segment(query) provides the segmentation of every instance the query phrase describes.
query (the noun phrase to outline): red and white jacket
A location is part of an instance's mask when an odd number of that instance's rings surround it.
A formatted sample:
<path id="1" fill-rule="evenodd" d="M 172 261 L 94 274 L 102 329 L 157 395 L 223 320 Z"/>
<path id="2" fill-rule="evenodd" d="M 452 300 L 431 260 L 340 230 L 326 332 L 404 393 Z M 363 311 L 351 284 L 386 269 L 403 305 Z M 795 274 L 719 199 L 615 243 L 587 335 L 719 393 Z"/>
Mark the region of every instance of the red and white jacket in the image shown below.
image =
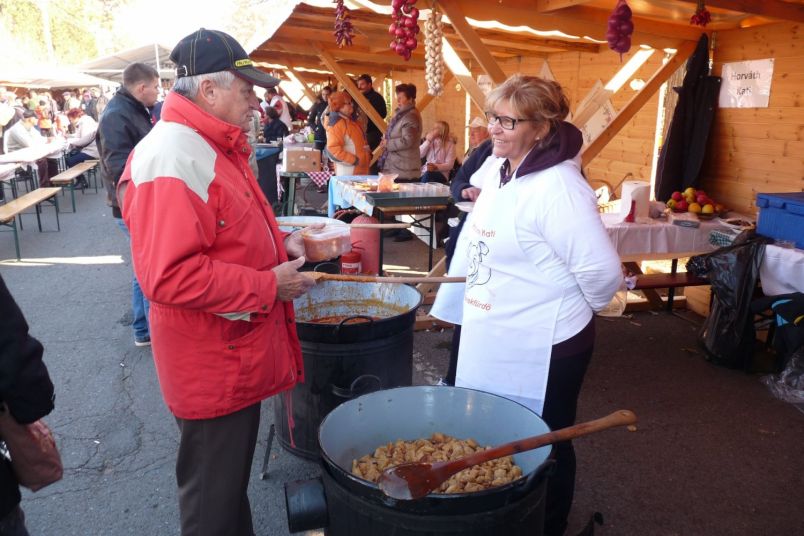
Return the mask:
<path id="1" fill-rule="evenodd" d="M 287 260 L 283 234 L 249 167 L 250 146 L 240 128 L 213 117 L 182 96 L 171 92 L 165 101 L 161 119 L 132 152 L 118 186 L 125 223 L 130 231 L 134 272 L 150 305 L 150 333 L 158 377 L 165 401 L 173 414 L 183 419 L 205 419 L 229 414 L 303 382 L 303 367 L 292 303 L 277 300 L 276 276 L 270 269 Z"/>

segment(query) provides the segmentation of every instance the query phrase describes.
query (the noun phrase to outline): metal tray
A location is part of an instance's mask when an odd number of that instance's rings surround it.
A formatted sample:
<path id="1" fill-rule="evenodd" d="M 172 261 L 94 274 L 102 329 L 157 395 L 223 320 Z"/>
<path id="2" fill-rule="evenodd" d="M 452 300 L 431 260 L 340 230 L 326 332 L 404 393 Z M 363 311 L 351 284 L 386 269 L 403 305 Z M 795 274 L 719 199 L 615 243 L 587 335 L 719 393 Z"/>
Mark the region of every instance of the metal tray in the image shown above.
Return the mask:
<path id="1" fill-rule="evenodd" d="M 423 206 L 448 205 L 450 196 L 435 196 L 419 197 L 397 192 L 365 192 L 365 196 L 368 203 L 376 207 Z"/>

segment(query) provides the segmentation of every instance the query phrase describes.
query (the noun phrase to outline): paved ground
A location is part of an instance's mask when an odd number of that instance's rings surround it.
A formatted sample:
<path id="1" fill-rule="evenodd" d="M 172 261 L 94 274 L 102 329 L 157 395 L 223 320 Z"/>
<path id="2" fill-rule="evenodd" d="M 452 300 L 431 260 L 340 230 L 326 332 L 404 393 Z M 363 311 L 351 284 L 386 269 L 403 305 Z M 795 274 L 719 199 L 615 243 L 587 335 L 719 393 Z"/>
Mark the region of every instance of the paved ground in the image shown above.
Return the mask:
<path id="1" fill-rule="evenodd" d="M 674 315 L 643 313 L 629 318 L 599 319 L 597 348 L 581 398 L 579 419 L 592 419 L 620 408 L 633 409 L 641 419 L 638 432 L 611 431 L 577 441 L 579 477 L 572 522 L 573 534 L 594 511 L 602 512 L 606 524 L 596 532 L 605 535 L 804 535 L 802 463 L 804 456 L 804 416 L 792 406 L 773 399 L 756 376 L 715 367 L 705 361 L 694 345 L 697 325 Z M 36 494 L 24 493 L 23 504 L 33 536 L 177 535 L 178 519 L 173 471 L 177 437 L 176 426 L 161 400 L 149 349 L 134 348 L 130 326 L 129 258 L 124 238 L 109 215 L 102 195 L 78 195 L 78 214 L 61 214 L 62 232 L 38 233 L 33 216 L 25 216 L 26 229 L 21 235 L 23 262 L 0 262 L 0 271 L 25 313 L 34 333 L 46 346 L 46 360 L 57 388 L 56 409 L 47 420 L 55 430 L 66 468 L 64 480 Z M 318 474 L 318 467 L 275 448 L 268 481 L 256 478 L 272 414 L 270 401 L 265 403 L 250 492 L 258 535 L 287 535 L 282 483 Z M 416 383 L 430 383 L 445 370 L 450 332 L 417 332 L 415 343 Z M 390 243 L 389 262 L 423 272 L 424 247 L 417 242 Z M 0 259 L 14 259 L 14 250 L 10 234 L 0 235 Z M 56 226 L 50 211 L 43 218 L 47 230 Z"/>

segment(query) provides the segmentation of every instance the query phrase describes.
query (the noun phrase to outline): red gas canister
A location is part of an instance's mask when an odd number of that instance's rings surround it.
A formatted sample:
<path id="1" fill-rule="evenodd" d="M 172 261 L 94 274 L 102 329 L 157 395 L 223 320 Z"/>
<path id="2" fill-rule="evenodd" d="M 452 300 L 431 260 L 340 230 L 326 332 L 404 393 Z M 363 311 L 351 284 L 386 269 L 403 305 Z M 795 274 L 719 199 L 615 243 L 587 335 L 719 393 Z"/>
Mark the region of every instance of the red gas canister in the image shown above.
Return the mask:
<path id="1" fill-rule="evenodd" d="M 353 227 L 351 230 L 351 238 L 353 249 L 359 248 L 361 251 L 361 271 L 365 274 L 377 275 L 379 272 L 379 253 L 380 233 L 380 229 L 366 229 Z M 377 224 L 380 222 L 375 218 L 364 215 L 356 217 L 352 222 L 354 224 Z"/>
<path id="2" fill-rule="evenodd" d="M 341 255 L 341 274 L 360 274 L 361 270 L 361 252 L 353 249 L 351 251 Z"/>

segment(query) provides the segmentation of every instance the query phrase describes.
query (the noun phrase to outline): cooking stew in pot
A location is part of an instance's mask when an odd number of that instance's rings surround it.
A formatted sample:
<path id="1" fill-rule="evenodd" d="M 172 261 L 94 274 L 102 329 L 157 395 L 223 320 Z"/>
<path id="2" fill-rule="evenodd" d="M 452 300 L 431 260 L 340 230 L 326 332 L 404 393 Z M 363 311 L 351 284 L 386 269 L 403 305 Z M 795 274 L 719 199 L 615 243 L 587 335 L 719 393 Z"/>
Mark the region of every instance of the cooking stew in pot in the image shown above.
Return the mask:
<path id="1" fill-rule="evenodd" d="M 387 468 L 410 462 L 424 462 L 428 463 L 455 460 L 491 448 L 479 446 L 473 439 L 460 440 L 444 434 L 436 432 L 428 439 L 418 439 L 414 441 L 399 441 L 378 447 L 372 455 L 366 455 L 352 462 L 352 474 L 358 477 L 376 483 L 383 471 Z M 437 489 L 435 493 L 464 493 L 480 491 L 509 483 L 523 476 L 522 469 L 514 463 L 512 457 L 508 456 L 468 468 L 454 475 Z"/>

